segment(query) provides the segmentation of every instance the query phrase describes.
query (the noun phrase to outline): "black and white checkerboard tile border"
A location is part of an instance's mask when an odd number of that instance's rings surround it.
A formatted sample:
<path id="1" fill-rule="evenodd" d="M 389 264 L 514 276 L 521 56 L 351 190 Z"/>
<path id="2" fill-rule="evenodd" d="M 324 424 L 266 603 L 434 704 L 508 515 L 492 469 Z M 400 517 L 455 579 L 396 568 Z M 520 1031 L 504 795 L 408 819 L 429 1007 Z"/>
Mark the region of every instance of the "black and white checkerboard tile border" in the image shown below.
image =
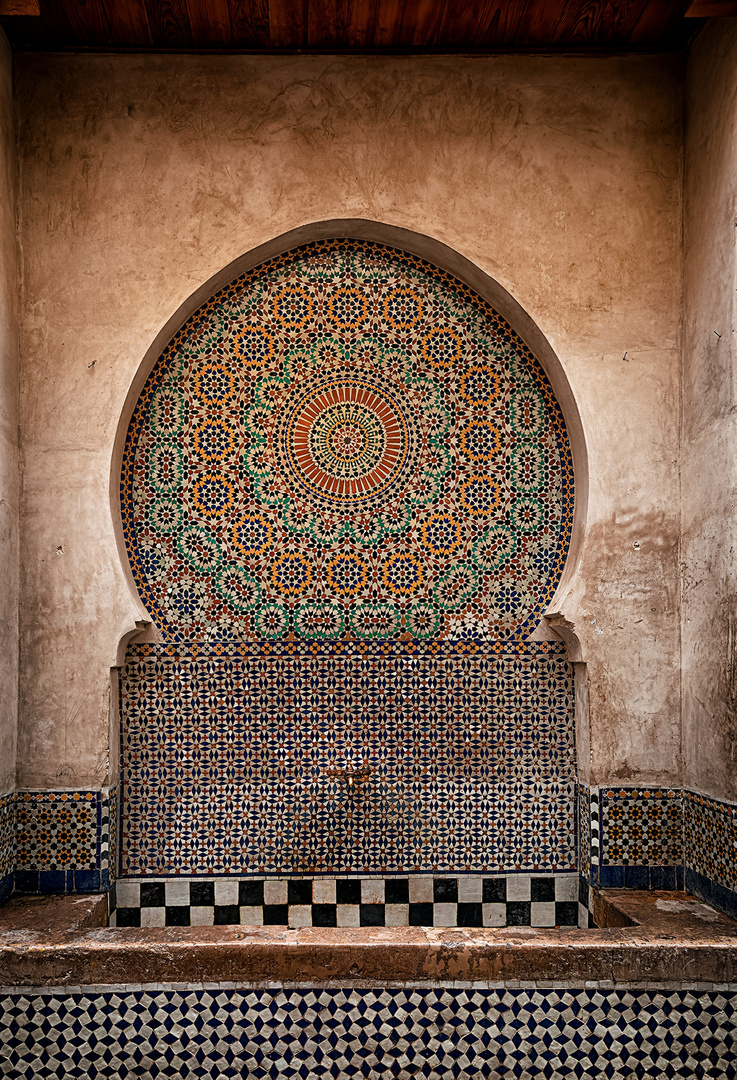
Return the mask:
<path id="1" fill-rule="evenodd" d="M 143 927 L 229 925 L 273 925 L 297 927 L 423 926 L 498 927 L 508 926 L 575 927 L 581 923 L 578 875 L 539 875 L 517 874 L 497 877 L 468 876 L 367 878 L 216 879 L 118 880 L 114 888 L 111 925 L 119 927 Z"/>

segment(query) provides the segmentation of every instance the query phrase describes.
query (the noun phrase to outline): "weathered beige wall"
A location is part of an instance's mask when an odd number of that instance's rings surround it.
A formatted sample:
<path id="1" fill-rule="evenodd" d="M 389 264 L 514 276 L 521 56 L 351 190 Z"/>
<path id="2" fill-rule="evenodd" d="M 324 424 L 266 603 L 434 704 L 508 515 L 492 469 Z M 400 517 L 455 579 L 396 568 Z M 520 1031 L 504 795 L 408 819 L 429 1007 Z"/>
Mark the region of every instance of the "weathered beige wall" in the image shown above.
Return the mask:
<path id="1" fill-rule="evenodd" d="M 581 762 L 585 779 L 673 783 L 680 779 L 678 572 L 678 442 L 681 195 L 681 67 L 676 59 L 647 57 L 595 59 L 553 58 L 110 57 L 19 56 L 18 98 L 23 207 L 22 424 L 26 478 L 23 509 L 23 650 L 20 779 L 25 785 L 96 785 L 105 779 L 108 732 L 108 672 L 119 640 L 139 615 L 119 565 L 108 501 L 108 471 L 116 425 L 135 371 L 157 331 L 195 288 L 238 255 L 279 234 L 311 221 L 347 217 L 369 218 L 429 234 L 462 253 L 507 288 L 548 336 L 570 379 L 586 429 L 591 473 L 589 523 L 579 574 L 558 607 L 575 625 L 591 676 L 591 760 Z"/>
<path id="2" fill-rule="evenodd" d="M 683 438 L 683 606 L 683 712 L 686 785 L 716 797 L 737 799 L 737 322 L 735 318 L 737 270 L 737 19 L 712 20 L 696 42 L 688 62 L 685 159 Z"/>
<path id="3" fill-rule="evenodd" d="M 18 416 L 18 359 L 16 209 L 17 169 L 13 107 L 12 58 L 5 36 L 0 29 L 0 612 L 0 795 L 13 790 L 15 785 L 18 710 L 18 615 L 19 593 L 18 527 L 19 503 Z"/>

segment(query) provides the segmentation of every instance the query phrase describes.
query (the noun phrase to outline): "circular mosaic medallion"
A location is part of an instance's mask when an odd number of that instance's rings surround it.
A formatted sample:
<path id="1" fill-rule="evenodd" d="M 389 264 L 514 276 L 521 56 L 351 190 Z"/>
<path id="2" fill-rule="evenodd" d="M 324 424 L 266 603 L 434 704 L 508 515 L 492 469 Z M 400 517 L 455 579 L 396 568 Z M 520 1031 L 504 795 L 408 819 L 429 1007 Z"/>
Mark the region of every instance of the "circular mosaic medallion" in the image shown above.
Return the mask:
<path id="1" fill-rule="evenodd" d="M 297 483 L 311 496 L 342 505 L 363 505 L 381 499 L 397 481 L 410 460 L 412 441 L 407 421 L 399 404 L 387 390 L 367 381 L 344 379 L 324 382 L 300 395 L 292 408 L 288 407 L 282 434 L 284 457 Z"/>
<path id="2" fill-rule="evenodd" d="M 153 368 L 134 412 L 125 446 L 121 488 L 122 518 L 131 568 L 140 593 L 166 641 L 229 638 L 524 638 L 534 629 L 560 578 L 567 554 L 573 515 L 573 480 L 568 437 L 558 404 L 540 365 L 507 323 L 472 290 L 434 266 L 379 244 L 332 239 L 307 245 L 263 264 L 226 287 L 200 308 L 173 338 Z"/>

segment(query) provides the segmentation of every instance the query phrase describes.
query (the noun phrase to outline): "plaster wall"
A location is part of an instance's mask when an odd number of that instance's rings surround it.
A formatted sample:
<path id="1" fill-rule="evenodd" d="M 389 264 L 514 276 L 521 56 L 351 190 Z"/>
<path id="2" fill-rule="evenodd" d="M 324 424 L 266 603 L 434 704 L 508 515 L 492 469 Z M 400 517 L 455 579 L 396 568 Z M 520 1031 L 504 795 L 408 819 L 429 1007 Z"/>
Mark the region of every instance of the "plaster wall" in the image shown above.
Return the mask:
<path id="1" fill-rule="evenodd" d="M 687 76 L 685 162 L 683 420 L 683 713 L 686 786 L 718 798 L 737 800 L 737 422 L 737 324 L 735 320 L 737 205 L 737 19 L 712 20 L 696 41 L 690 56 Z"/>
<path id="2" fill-rule="evenodd" d="M 16 159 L 12 77 L 12 56 L 5 36 L 0 30 L 0 610 L 2 614 L 0 621 L 0 795 L 13 790 L 15 785 L 18 710 L 18 642 L 19 572 L 18 549 L 19 480 L 18 441 L 18 360 L 16 211 L 17 166 Z"/>
<path id="3" fill-rule="evenodd" d="M 22 188 L 22 432 L 26 467 L 22 527 L 22 677 L 19 775 L 22 786 L 97 786 L 108 772 L 109 672 L 120 640 L 143 615 L 120 566 L 109 505 L 109 470 L 116 428 L 129 387 L 148 347 L 167 319 L 212 274 L 254 246 L 308 222 L 336 218 L 367 218 L 427 234 L 457 250 L 505 287 L 537 323 L 562 362 L 582 417 L 590 457 L 589 518 L 579 567 L 555 607 L 575 628 L 590 679 L 590 749 L 579 765 L 587 782 L 679 783 L 678 446 L 681 199 L 681 65 L 674 58 L 620 57 L 602 59 L 521 57 L 451 58 L 24 56 L 18 57 L 18 102 Z"/>

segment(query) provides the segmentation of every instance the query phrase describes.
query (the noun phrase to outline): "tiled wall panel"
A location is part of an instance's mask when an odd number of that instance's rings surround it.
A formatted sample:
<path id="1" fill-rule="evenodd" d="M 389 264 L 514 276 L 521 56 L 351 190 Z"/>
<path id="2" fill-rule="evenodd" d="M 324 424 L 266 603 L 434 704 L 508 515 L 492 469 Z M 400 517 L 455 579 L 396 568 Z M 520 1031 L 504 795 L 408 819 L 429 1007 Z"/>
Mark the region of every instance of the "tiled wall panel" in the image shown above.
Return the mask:
<path id="1" fill-rule="evenodd" d="M 684 819 L 686 888 L 737 919 L 737 806 L 691 792 L 684 792 Z"/>
<path id="2" fill-rule="evenodd" d="M 115 801 L 115 787 L 110 791 L 16 792 L 14 797 L 15 845 L 11 871 L 13 888 L 20 893 L 56 893 L 105 891 L 110 885 L 110 852 L 115 850 L 115 817 L 113 813 L 111 830 L 111 800 Z"/>
<path id="3" fill-rule="evenodd" d="M 575 870 L 575 763 L 572 670 L 561 644 L 545 642 L 507 646 L 492 642 L 290 642 L 131 646 L 122 675 L 122 875 L 303 874 L 494 871 L 559 872 Z M 331 769 L 365 759 L 371 770 L 370 778 L 351 793 Z"/>
<path id="4" fill-rule="evenodd" d="M 716 990 L 540 989 L 455 989 L 435 987 L 396 989 L 175 989 L 160 988 L 69 993 L 29 992 L 0 997 L 0 1076 L 41 1080 L 85 1080 L 89 1077 L 258 1078 L 269 1080 L 363 1077 L 490 1078 L 494 1080 L 569 1080 L 575 1078 L 626 1080 L 642 1077 L 690 1080 L 709 1077 L 731 1080 L 735 1077 L 736 993 Z"/>

